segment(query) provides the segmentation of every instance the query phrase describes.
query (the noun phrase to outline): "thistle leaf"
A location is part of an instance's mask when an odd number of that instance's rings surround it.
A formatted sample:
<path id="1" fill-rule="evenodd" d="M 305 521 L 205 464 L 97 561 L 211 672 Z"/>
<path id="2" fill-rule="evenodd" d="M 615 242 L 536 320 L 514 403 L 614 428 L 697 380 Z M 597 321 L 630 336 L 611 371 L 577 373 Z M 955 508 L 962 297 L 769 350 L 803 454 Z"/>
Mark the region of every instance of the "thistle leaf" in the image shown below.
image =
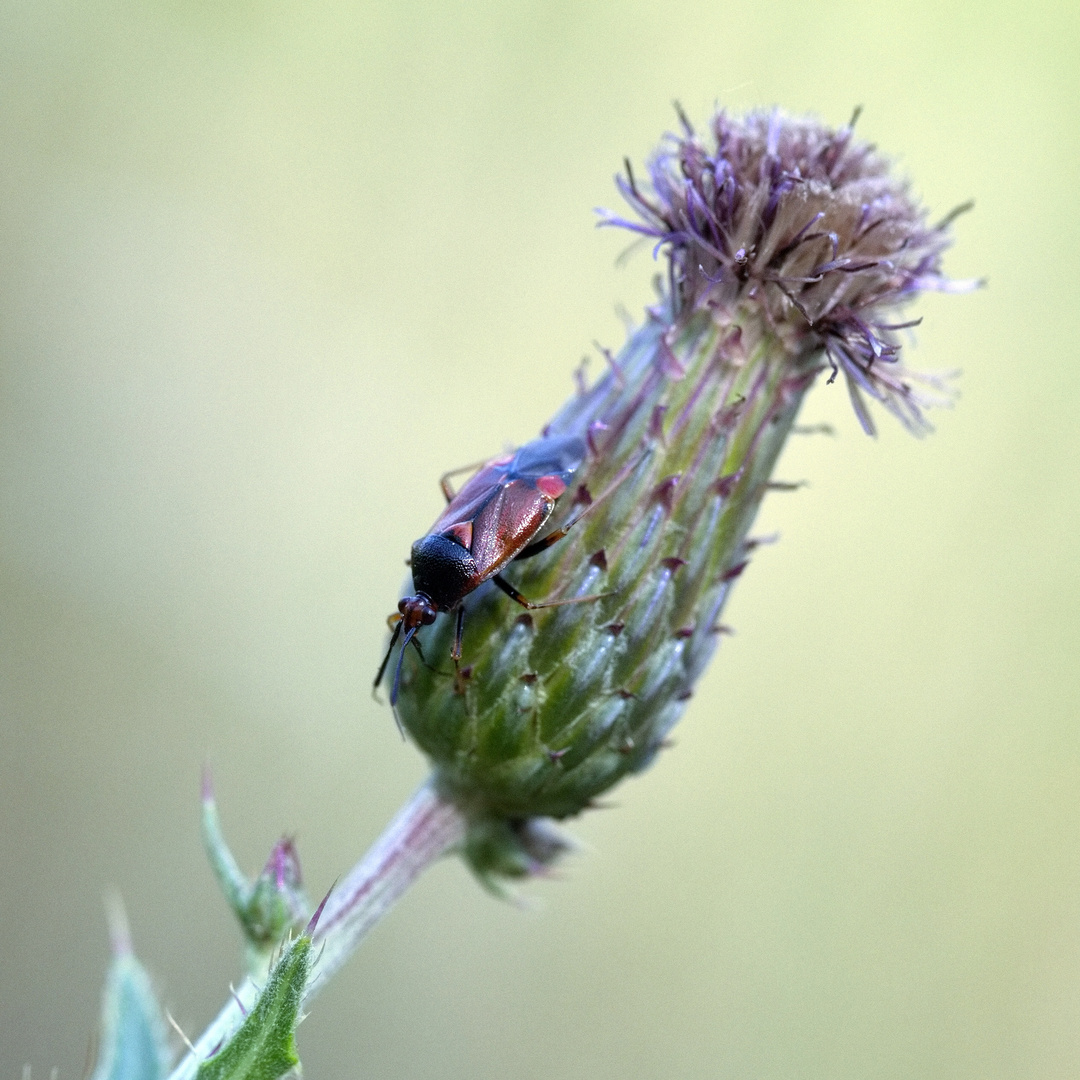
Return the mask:
<path id="1" fill-rule="evenodd" d="M 163 1017 L 145 970 L 131 952 L 121 952 L 114 957 L 107 976 L 103 997 L 101 1037 L 98 1062 L 90 1080 L 158 1080 L 166 1075 L 170 1056 Z"/>
<path id="2" fill-rule="evenodd" d="M 306 934 L 299 937 L 288 947 L 272 970 L 260 997 L 240 1028 L 220 1051 L 199 1066 L 196 1080 L 276 1080 L 300 1065 L 295 1043 L 295 1029 L 299 1021 L 300 1007 L 311 964 L 311 936 Z"/>

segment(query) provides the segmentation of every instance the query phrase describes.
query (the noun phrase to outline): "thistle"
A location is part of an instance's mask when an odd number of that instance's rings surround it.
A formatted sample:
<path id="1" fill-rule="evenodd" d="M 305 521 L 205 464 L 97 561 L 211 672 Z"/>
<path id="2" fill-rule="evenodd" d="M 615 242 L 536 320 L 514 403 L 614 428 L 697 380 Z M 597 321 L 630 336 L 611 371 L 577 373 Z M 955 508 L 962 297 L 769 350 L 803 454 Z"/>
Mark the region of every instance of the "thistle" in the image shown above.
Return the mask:
<path id="1" fill-rule="evenodd" d="M 204 784 L 204 837 L 214 870 L 247 938 L 249 974 L 174 1070 L 170 1080 L 222 1077 L 274 1080 L 297 1062 L 293 1033 L 303 1010 L 422 871 L 445 853 L 461 850 L 485 884 L 545 871 L 568 846 L 551 821 L 576 815 L 627 774 L 645 769 L 664 745 L 719 640 L 724 603 L 755 549 L 750 530 L 777 459 L 811 384 L 844 378 L 859 422 L 872 434 L 871 399 L 916 433 L 927 430 L 926 408 L 950 399 L 948 383 L 903 368 L 897 333 L 916 324 L 895 314 L 922 289 L 962 291 L 975 283 L 946 281 L 939 266 L 955 211 L 935 226 L 879 153 L 854 139 L 853 123 L 836 130 L 775 112 L 713 117 L 707 138 L 699 137 L 685 119 L 650 161 L 648 182 L 638 182 L 629 166 L 617 184 L 635 217 L 603 216 L 601 222 L 649 237 L 667 260 L 658 301 L 595 386 L 580 391 L 512 462 L 493 460 L 471 482 L 474 490 L 518 470 L 535 484 L 516 489 L 516 548 L 493 526 L 453 520 L 457 500 L 413 552 L 414 584 L 378 677 L 401 641 L 390 694 L 400 723 L 431 759 L 434 772 L 359 863 L 339 880 L 309 921 L 292 842 L 281 841 L 259 879 L 248 882 L 224 844 L 209 783 Z M 125 1041 L 140 1045 L 160 1026 L 150 999 L 129 997 L 134 1005 L 105 1031 L 134 1031 Z M 525 612 L 495 587 L 505 570 L 504 591 L 563 605 Z M 477 535 L 504 546 L 505 559 L 478 554 Z M 460 663 L 455 663 L 458 627 L 465 628 Z"/>
<path id="2" fill-rule="evenodd" d="M 897 332 L 918 323 L 895 314 L 921 290 L 968 288 L 943 278 L 940 263 L 955 212 L 935 226 L 884 157 L 854 137 L 853 123 L 836 130 L 774 111 L 735 118 L 719 112 L 702 139 L 682 116 L 683 133 L 668 138 L 650 161 L 648 184 L 637 181 L 629 165 L 616 183 L 636 217 L 602 216 L 601 224 L 622 227 L 652 239 L 668 261 L 658 301 L 595 386 L 581 389 L 543 430 L 544 437 L 581 437 L 589 451 L 542 533 L 575 522 L 566 537 L 544 554 L 506 569 L 513 586 L 531 600 L 600 598 L 525 614 L 488 582 L 465 598 L 463 666 L 449 670 L 454 619 L 440 618 L 425 634 L 423 657 L 407 650 L 396 709 L 400 723 L 432 760 L 437 791 L 460 809 L 468 824 L 465 853 L 484 880 L 539 871 L 563 848 L 541 819 L 576 815 L 624 776 L 649 766 L 679 718 L 720 637 L 722 607 L 755 548 L 749 533 L 780 452 L 811 384 L 842 375 L 861 425 L 874 433 L 868 398 L 875 400 L 916 434 L 926 430 L 925 409 L 949 398 L 948 384 L 902 366 Z"/>

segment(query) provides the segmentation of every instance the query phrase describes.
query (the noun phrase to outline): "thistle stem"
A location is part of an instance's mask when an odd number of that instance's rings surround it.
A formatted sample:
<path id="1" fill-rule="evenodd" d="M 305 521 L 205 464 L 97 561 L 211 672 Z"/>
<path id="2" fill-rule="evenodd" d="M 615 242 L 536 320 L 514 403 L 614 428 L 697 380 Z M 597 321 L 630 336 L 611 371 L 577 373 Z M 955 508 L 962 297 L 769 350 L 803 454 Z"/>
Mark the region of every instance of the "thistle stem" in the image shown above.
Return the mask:
<path id="1" fill-rule="evenodd" d="M 331 892 L 312 939 L 316 952 L 322 952 L 305 993 L 305 1002 L 314 997 L 344 963 L 370 930 L 391 908 L 423 870 L 464 841 L 466 829 L 465 819 L 455 805 L 439 796 L 429 779 L 417 792 L 395 818 L 365 856 Z"/>
<path id="2" fill-rule="evenodd" d="M 314 953 L 319 957 L 303 996 L 307 1005 L 339 969 L 377 922 L 388 912 L 422 871 L 464 841 L 466 822 L 456 807 L 438 795 L 429 780 L 415 793 L 360 862 L 332 889 L 313 934 Z M 201 1062 L 213 1055 L 239 1027 L 259 996 L 259 989 L 249 977 L 241 985 L 170 1075 L 169 1080 L 193 1080 Z"/>

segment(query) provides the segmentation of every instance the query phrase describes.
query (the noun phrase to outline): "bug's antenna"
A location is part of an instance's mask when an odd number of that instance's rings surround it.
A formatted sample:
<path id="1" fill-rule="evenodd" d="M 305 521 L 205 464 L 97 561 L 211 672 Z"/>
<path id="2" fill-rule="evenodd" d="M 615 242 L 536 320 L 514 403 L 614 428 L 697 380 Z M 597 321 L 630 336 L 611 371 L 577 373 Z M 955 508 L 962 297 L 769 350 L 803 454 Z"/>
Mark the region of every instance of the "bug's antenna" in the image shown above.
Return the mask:
<path id="1" fill-rule="evenodd" d="M 373 695 L 378 688 L 384 674 L 393 650 L 401 631 L 401 621 L 398 621 L 394 628 L 388 649 L 379 668 L 373 684 Z M 396 689 L 396 679 L 395 681 L 395 691 Z"/>
<path id="2" fill-rule="evenodd" d="M 403 639 L 395 671 L 395 675 L 390 698 L 390 703 L 392 707 L 396 705 L 399 689 L 403 658 L 409 644 L 418 628 L 416 625 L 408 629 Z"/>

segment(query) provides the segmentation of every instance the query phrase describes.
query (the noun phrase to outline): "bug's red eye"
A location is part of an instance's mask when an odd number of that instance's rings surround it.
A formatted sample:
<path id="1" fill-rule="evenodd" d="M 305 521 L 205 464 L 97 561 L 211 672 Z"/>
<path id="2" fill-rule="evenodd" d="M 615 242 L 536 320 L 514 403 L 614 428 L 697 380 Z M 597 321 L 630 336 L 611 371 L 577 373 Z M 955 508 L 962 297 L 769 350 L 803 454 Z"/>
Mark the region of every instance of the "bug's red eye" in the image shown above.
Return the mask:
<path id="1" fill-rule="evenodd" d="M 423 612 L 422 619 L 422 623 L 426 625 L 432 624 L 435 620 L 437 613 L 435 609 L 428 607 Z"/>
<path id="2" fill-rule="evenodd" d="M 408 601 L 408 598 L 404 598 L 399 601 L 398 608 L 399 613 L 403 615 L 405 614 Z"/>

